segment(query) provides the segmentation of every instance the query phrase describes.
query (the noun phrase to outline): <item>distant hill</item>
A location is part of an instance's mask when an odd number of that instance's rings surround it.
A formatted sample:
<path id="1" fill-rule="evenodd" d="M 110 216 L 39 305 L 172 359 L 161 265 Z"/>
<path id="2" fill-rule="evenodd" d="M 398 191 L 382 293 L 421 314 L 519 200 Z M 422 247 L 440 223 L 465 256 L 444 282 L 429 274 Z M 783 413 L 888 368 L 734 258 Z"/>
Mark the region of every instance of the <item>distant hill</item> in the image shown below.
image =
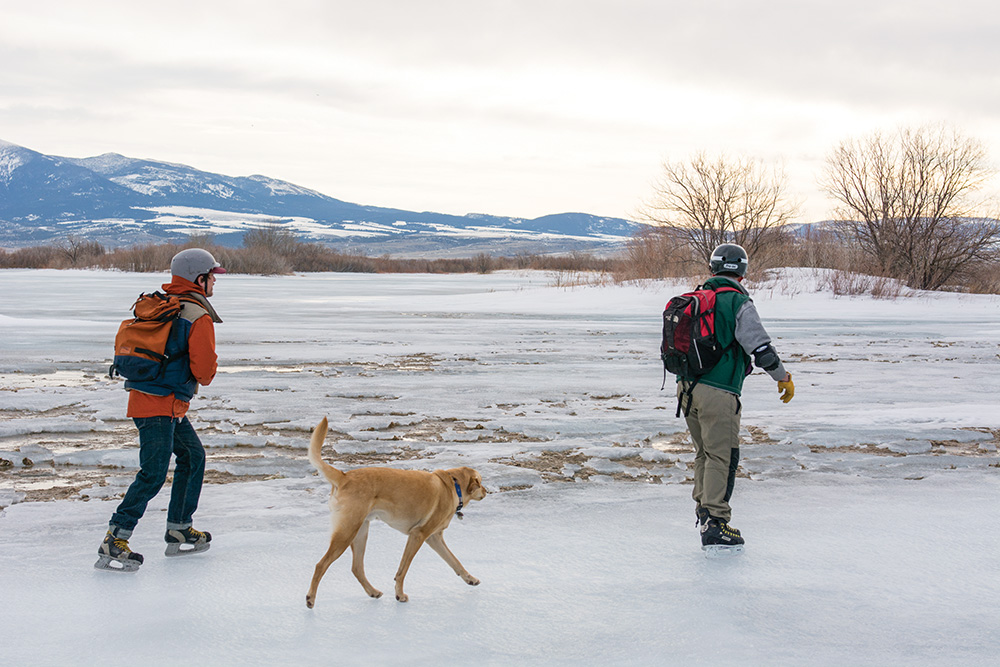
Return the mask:
<path id="1" fill-rule="evenodd" d="M 418 212 L 349 203 L 291 183 L 259 175 L 234 177 L 202 171 L 185 165 L 133 158 L 111 153 L 89 158 L 69 158 L 47 155 L 0 140 L 0 247 L 12 248 L 45 243 L 71 235 L 113 246 L 180 240 L 191 234 L 214 233 L 217 243 L 239 245 L 246 230 L 274 223 L 294 231 L 301 239 L 320 242 L 342 249 L 378 254 L 437 256 L 585 251 L 612 252 L 621 248 L 642 223 L 581 213 L 563 213 L 528 219 L 478 214 L 459 216 L 428 212 Z"/>

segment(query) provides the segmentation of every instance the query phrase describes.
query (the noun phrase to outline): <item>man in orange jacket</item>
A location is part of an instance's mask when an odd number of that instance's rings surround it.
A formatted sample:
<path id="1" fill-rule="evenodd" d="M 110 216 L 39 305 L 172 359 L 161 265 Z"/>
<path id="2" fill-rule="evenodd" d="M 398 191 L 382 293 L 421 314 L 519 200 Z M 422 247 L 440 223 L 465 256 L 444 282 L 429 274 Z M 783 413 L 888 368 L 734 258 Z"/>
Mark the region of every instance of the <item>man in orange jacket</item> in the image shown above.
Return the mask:
<path id="1" fill-rule="evenodd" d="M 167 556 L 195 553 L 209 549 L 212 535 L 192 528 L 192 516 L 198 506 L 205 468 L 205 450 L 185 413 L 199 385 L 209 385 L 217 372 L 214 323 L 222 321 L 207 299 L 212 296 L 216 275 L 225 271 L 209 252 L 198 247 L 179 252 L 171 261 L 171 282 L 162 286 L 164 293 L 184 296 L 182 312 L 173 324 L 165 351 L 169 359 L 159 376 L 149 381 L 127 381 L 124 386 L 129 393 L 127 414 L 138 427 L 140 442 L 140 469 L 110 521 L 108 531 L 100 547 L 96 568 L 134 573 L 142 563 L 143 557 L 129 549 L 128 540 L 147 506 L 165 482 L 172 453 L 176 458 L 165 535 Z"/>

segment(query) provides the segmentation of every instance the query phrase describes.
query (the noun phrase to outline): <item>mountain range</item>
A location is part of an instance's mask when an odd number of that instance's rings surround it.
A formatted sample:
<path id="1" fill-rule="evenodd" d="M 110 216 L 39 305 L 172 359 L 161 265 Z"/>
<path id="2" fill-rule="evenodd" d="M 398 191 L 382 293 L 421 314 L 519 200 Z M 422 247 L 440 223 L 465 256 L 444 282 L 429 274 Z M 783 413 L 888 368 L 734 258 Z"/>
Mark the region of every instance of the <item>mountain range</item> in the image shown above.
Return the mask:
<path id="1" fill-rule="evenodd" d="M 126 157 L 113 152 L 83 159 L 47 155 L 0 140 L 0 247 L 13 248 L 54 242 L 70 235 L 111 246 L 180 241 L 192 234 L 211 234 L 221 245 L 239 245 L 246 230 L 276 224 L 292 231 L 302 240 L 320 242 L 345 251 L 404 256 L 467 256 L 484 252 L 491 254 L 552 253 L 578 251 L 607 252 L 618 250 L 643 225 L 632 221 L 580 213 L 563 213 L 528 219 L 480 214 L 459 216 L 430 212 L 418 212 L 349 203 L 297 185 L 260 175 L 235 177 L 202 171 L 186 165 Z"/>

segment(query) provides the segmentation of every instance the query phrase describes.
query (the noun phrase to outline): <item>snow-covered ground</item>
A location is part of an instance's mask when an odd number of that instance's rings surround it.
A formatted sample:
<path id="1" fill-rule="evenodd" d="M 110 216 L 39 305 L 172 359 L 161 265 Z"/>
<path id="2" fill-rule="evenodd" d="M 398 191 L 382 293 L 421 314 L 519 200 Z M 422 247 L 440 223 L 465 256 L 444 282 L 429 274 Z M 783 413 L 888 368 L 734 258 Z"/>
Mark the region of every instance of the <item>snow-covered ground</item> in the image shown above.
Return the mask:
<path id="1" fill-rule="evenodd" d="M 157 287 L 166 277 L 139 274 L 0 270 L 0 483 L 0 634 L 5 664 L 173 664 L 193 658 L 208 664 L 895 664 L 989 664 L 1000 650 L 1000 565 L 997 511 L 1000 427 L 996 297 L 918 293 L 893 300 L 833 297 L 820 274 L 792 269 L 754 287 L 755 300 L 796 382 L 795 400 L 781 404 L 772 381 L 759 372 L 748 379 L 744 396 L 743 475 L 737 485 L 733 523 L 747 536 L 747 553 L 733 562 L 707 561 L 698 548 L 687 467 L 693 457 L 670 387 L 661 392 L 662 370 L 656 353 L 663 304 L 681 285 L 555 287 L 553 275 L 507 273 L 485 276 L 306 275 L 272 278 L 225 275 L 218 284 L 220 375 L 195 401 L 192 416 L 209 451 L 209 473 L 196 525 L 215 534 L 212 551 L 170 561 L 161 556 L 166 493 L 154 500 L 130 543 L 147 561 L 134 577 L 91 569 L 107 521 L 138 462 L 134 428 L 124 418 L 124 391 L 104 376 L 114 332 L 137 293 Z M 329 536 L 328 489 L 304 459 L 308 431 L 325 414 L 332 423 L 325 456 L 345 467 L 375 464 L 429 469 L 469 464 L 481 471 L 491 494 L 445 532 L 450 547 L 482 585 L 468 588 L 430 549 L 421 550 L 407 578 L 408 604 L 367 598 L 343 559 L 330 568 L 311 612 L 303 597 Z M 367 568 L 372 583 L 388 592 L 405 537 L 378 523 L 369 542 Z"/>

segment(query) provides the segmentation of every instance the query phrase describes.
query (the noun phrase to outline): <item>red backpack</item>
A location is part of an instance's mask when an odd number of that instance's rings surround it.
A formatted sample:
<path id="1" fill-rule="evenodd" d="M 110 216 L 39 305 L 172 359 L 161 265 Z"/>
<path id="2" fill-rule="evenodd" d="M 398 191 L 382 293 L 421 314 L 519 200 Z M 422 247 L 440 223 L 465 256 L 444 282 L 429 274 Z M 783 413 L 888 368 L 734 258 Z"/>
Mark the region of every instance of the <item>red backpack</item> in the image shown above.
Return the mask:
<path id="1" fill-rule="evenodd" d="M 716 289 L 700 286 L 693 291 L 673 297 L 667 304 L 663 314 L 663 331 L 660 351 L 664 367 L 664 383 L 669 372 L 694 381 L 688 391 L 688 395 L 697 381 L 717 364 L 732 345 L 723 348 L 718 342 L 715 325 L 715 307 L 717 294 L 721 292 L 740 292 L 738 288 L 723 286 Z"/>

